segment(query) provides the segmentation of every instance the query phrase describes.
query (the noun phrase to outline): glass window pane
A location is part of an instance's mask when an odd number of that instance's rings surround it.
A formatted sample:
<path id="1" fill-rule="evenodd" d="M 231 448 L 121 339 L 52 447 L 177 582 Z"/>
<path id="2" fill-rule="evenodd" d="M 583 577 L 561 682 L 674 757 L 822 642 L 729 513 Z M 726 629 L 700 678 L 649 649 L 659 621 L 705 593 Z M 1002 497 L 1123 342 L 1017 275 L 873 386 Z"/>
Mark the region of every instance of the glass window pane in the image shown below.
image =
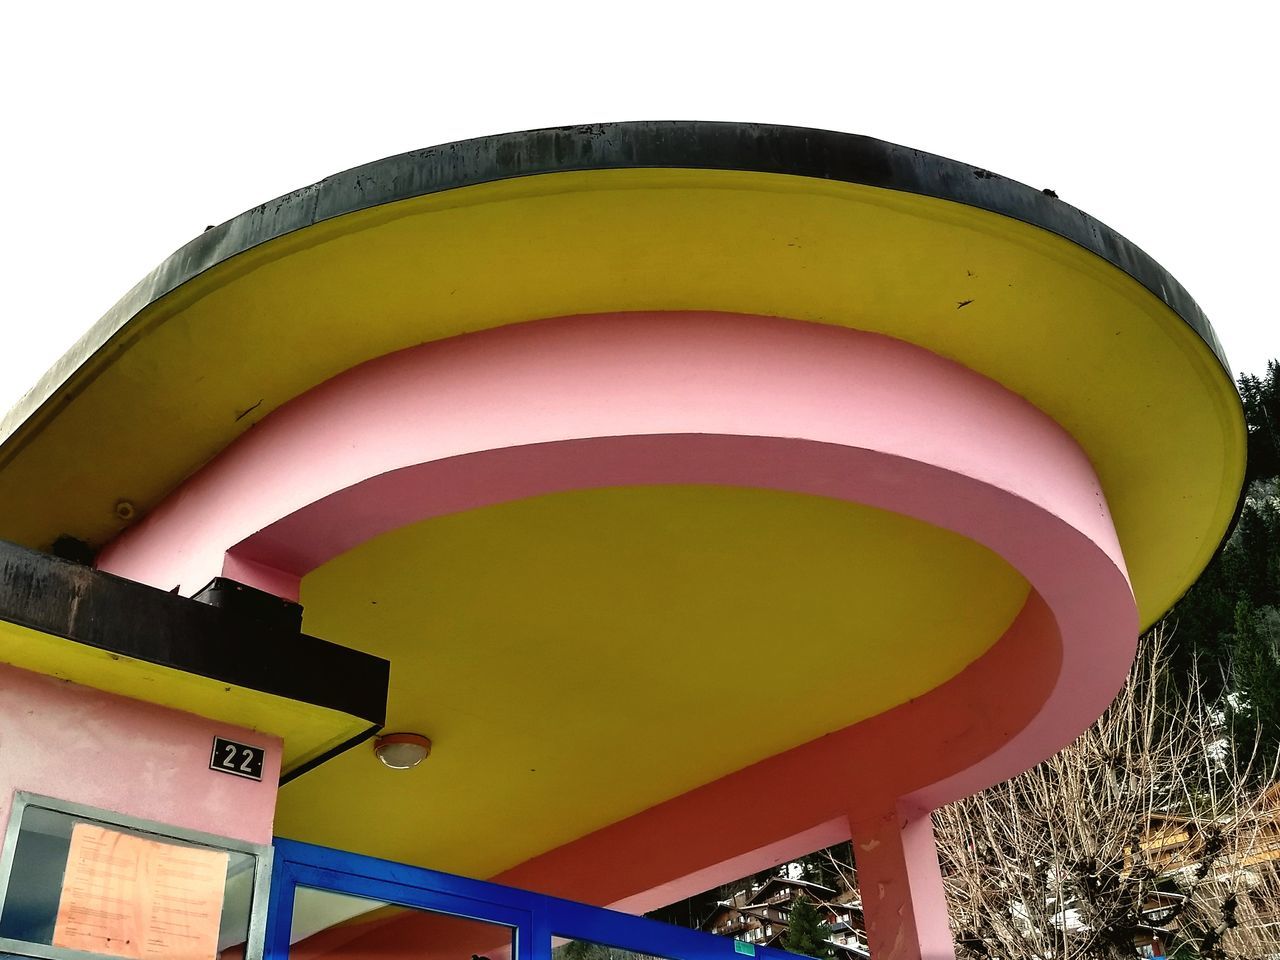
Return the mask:
<path id="1" fill-rule="evenodd" d="M 552 950 L 552 960 L 667 960 L 655 955 L 636 952 L 608 946 L 588 940 L 576 939 L 556 938 Z"/>
<path id="2" fill-rule="evenodd" d="M 299 886 L 295 892 L 291 932 L 290 960 L 311 960 L 319 957 L 352 960 L 379 957 L 413 958 L 429 957 L 433 960 L 511 960 L 514 943 L 514 930 L 505 926 L 447 914 L 410 908 L 355 896 Z"/>
<path id="3" fill-rule="evenodd" d="M 0 911 L 0 936 L 27 943 L 71 949 L 126 960 L 215 960 L 236 955 L 247 938 L 256 865 L 252 854 L 220 849 L 29 804 L 22 808 L 4 903 Z"/>

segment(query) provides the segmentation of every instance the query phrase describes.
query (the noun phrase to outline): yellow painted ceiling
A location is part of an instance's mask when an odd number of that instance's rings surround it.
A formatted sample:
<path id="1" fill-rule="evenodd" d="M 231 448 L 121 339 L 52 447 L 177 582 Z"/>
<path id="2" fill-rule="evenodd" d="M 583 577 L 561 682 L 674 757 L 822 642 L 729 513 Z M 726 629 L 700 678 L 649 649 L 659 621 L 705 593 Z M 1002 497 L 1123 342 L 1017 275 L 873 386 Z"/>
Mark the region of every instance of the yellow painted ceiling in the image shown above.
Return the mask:
<path id="1" fill-rule="evenodd" d="M 912 519 L 826 498 L 725 487 L 665 486 L 581 491 L 534 498 L 422 522 L 371 540 L 304 578 L 305 629 L 392 660 L 388 729 L 424 733 L 434 740 L 433 754 L 421 767 L 404 773 L 383 769 L 368 747 L 346 753 L 282 788 L 277 834 L 482 878 L 727 773 L 892 707 L 946 680 L 985 651 L 1012 621 L 1027 596 L 1028 584 L 996 555 L 966 539 Z"/>
<path id="2" fill-rule="evenodd" d="M 121 528 L 114 504 L 125 498 L 145 513 L 186 476 L 278 405 L 356 363 L 424 341 L 546 316 L 624 310 L 715 310 L 778 315 L 884 333 L 924 346 L 1005 384 L 1062 423 L 1081 443 L 1103 481 L 1145 623 L 1160 615 L 1194 580 L 1215 549 L 1232 515 L 1243 469 L 1243 424 L 1233 386 L 1204 343 L 1158 299 L 1125 273 L 1067 240 L 1016 220 L 955 203 L 872 187 L 783 175 L 715 170 L 638 169 L 570 172 L 505 180 L 423 196 L 328 220 L 258 246 L 217 265 L 141 311 L 0 447 L 0 537 L 43 548 L 63 532 L 101 544 Z"/>

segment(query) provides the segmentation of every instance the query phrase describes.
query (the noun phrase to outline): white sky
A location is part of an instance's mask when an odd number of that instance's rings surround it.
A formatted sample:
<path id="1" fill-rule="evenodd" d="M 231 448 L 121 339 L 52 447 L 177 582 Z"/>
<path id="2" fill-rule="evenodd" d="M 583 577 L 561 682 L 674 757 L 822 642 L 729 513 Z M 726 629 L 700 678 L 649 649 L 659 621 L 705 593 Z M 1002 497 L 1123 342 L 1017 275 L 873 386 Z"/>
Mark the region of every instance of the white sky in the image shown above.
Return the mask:
<path id="1" fill-rule="evenodd" d="M 191 236 L 252 206 L 358 163 L 436 143 L 516 129 L 606 120 L 691 118 L 789 123 L 867 134 L 981 166 L 1057 193 L 1137 242 L 1182 281 L 1210 316 L 1236 371 L 1258 372 L 1280 352 L 1280 310 L 1274 288 L 1280 203 L 1276 145 L 1280 100 L 1276 17 L 1263 2 L 1173 3 L 843 3 L 553 2 L 277 4 L 210 1 L 202 3 L 10 3 L 0 13 L 4 216 L 0 364 L 0 409 L 5 409 L 128 288 Z"/>

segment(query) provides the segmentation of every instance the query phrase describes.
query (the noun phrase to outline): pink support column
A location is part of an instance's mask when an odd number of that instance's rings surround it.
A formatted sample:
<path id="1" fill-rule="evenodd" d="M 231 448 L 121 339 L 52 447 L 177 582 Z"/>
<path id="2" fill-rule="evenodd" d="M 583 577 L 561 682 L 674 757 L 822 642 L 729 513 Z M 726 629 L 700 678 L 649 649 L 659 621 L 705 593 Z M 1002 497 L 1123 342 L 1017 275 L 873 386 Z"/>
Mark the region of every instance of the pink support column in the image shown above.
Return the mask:
<path id="1" fill-rule="evenodd" d="M 955 953 L 930 815 L 897 804 L 893 810 L 871 819 L 849 819 L 870 952 L 874 960 L 954 960 Z"/>

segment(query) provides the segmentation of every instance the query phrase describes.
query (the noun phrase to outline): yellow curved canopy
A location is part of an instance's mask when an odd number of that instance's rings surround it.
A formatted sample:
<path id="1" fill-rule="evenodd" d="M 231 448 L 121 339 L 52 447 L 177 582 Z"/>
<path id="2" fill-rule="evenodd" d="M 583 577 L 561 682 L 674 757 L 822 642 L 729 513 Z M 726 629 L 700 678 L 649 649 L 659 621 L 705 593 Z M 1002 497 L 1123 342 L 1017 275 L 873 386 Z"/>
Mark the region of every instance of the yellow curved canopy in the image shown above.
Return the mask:
<path id="1" fill-rule="evenodd" d="M 1243 469 L 1244 434 L 1234 387 L 1203 341 L 1163 303 L 1117 267 L 1050 232 L 974 207 L 875 187 L 783 175 L 719 170 L 637 169 L 555 173 L 487 183 L 391 203 L 317 223 L 221 262 L 139 312 L 0 448 L 0 537 L 43 548 L 62 532 L 101 544 L 122 527 L 115 504 L 126 499 L 143 513 L 253 423 L 289 399 L 356 363 L 414 344 L 490 327 L 557 315 L 630 310 L 715 310 L 776 315 L 878 332 L 919 344 L 999 381 L 1060 421 L 1084 447 L 1104 484 L 1145 623 L 1160 615 L 1195 580 L 1230 522 Z"/>

